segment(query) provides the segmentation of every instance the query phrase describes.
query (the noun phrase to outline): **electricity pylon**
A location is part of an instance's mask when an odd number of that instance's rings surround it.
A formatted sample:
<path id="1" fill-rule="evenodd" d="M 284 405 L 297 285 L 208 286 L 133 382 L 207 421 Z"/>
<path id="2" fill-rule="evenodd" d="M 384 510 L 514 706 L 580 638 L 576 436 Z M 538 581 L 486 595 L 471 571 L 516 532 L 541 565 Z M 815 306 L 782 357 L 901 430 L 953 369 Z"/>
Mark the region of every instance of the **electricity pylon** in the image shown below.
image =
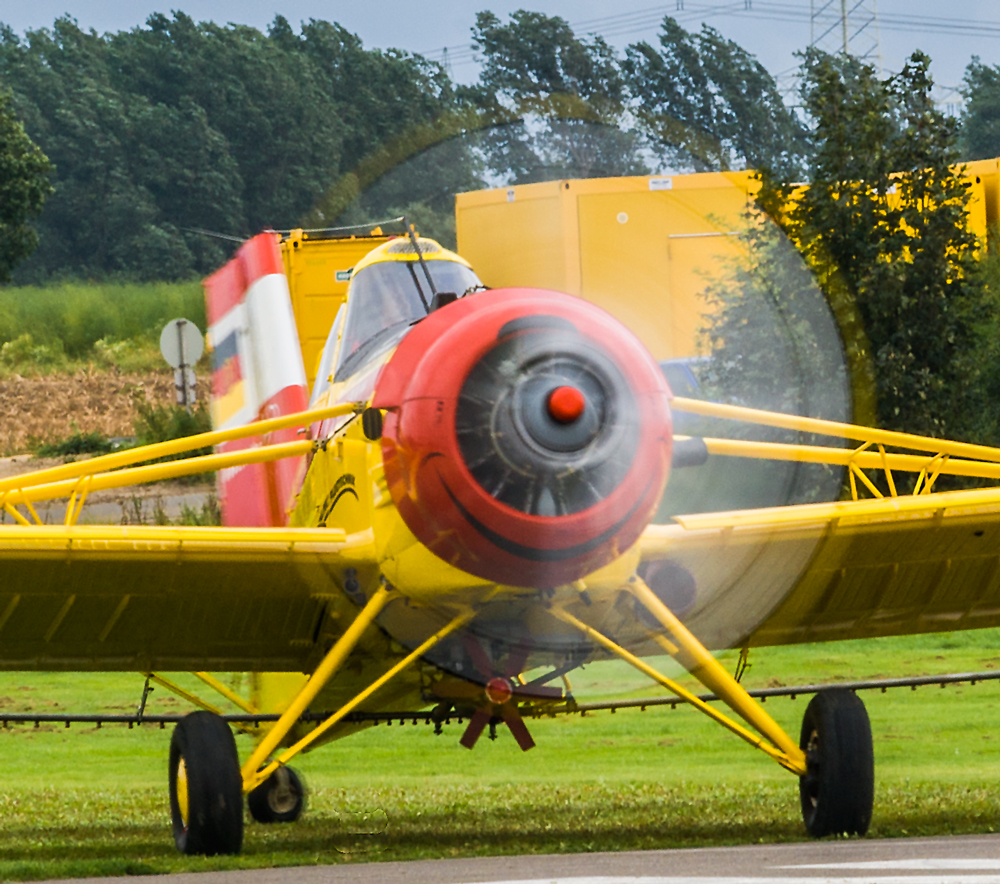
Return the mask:
<path id="1" fill-rule="evenodd" d="M 810 45 L 830 53 L 843 52 L 874 65 L 881 72 L 882 64 L 877 9 L 877 0 L 811 0 L 810 29 Z"/>

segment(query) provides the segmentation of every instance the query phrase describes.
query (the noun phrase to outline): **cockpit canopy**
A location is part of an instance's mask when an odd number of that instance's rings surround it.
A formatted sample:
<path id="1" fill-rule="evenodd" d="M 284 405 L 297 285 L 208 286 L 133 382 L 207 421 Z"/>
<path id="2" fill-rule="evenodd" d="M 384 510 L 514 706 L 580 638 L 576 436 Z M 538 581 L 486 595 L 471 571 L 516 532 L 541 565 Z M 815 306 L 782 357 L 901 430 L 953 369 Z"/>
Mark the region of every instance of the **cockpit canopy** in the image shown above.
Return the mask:
<path id="1" fill-rule="evenodd" d="M 454 254 L 443 249 L 431 240 L 420 239 L 419 243 L 425 260 L 422 267 L 411 245 L 406 259 L 362 261 L 350 283 L 344 327 L 334 381 L 342 381 L 397 343 L 412 324 L 428 313 L 434 293 L 453 293 L 459 297 L 483 287 L 475 273 Z M 399 248 L 393 250 L 393 244 L 409 245 L 405 239 L 378 248 L 393 254 L 407 254 Z M 424 270 L 424 266 L 433 281 L 433 293 Z"/>

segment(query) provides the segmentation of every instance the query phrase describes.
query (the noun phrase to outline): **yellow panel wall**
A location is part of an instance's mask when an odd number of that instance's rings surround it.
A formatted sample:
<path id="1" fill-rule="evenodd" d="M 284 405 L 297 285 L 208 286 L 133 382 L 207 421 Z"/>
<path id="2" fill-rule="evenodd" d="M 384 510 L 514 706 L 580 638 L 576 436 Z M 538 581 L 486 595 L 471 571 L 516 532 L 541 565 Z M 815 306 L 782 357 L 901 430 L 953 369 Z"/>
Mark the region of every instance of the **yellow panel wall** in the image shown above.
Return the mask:
<path id="1" fill-rule="evenodd" d="M 984 237 L 1000 223 L 1000 159 L 993 158 L 965 163 L 965 175 L 973 187 L 973 205 L 970 209 L 970 228 L 979 236 Z"/>
<path id="2" fill-rule="evenodd" d="M 366 254 L 389 238 L 383 235 L 373 235 L 327 238 L 311 238 L 308 232 L 294 230 L 279 244 L 289 285 L 308 383 L 311 388 L 314 381 L 318 362 L 337 311 L 345 298 L 351 269 Z"/>
<path id="3" fill-rule="evenodd" d="M 490 287 L 526 285 L 572 292 L 573 283 L 567 276 L 566 248 L 573 235 L 565 229 L 564 209 L 560 190 L 566 182 L 547 182 L 507 188 L 464 193 L 457 196 L 456 224 L 458 253 L 469 260 L 478 276 Z"/>
<path id="4" fill-rule="evenodd" d="M 570 180 L 459 194 L 456 201 L 458 249 L 489 286 L 526 285 L 571 292 L 601 305 L 636 332 L 657 359 L 693 355 L 707 305 L 701 294 L 712 279 L 738 254 L 738 238 L 730 235 L 740 229 L 753 181 L 748 173 L 708 173 L 684 176 Z"/>
<path id="5" fill-rule="evenodd" d="M 580 294 L 606 309 L 635 331 L 657 360 L 695 355 L 703 315 L 710 310 L 703 291 L 739 257 L 739 233 L 745 226 L 748 178 L 706 174 L 665 178 L 624 178 L 616 189 L 609 186 L 612 182 L 573 182 L 578 186 Z"/>

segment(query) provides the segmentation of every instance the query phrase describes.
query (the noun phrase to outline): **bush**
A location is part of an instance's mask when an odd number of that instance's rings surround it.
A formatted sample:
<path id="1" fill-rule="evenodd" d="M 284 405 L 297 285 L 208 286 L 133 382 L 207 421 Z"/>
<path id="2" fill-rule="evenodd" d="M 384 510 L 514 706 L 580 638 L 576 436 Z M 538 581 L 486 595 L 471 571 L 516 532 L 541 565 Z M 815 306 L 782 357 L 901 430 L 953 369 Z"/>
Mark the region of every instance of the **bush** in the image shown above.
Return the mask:
<path id="1" fill-rule="evenodd" d="M 175 523 L 184 526 L 221 526 L 222 522 L 221 511 L 216 495 L 210 493 L 202 504 L 200 508 L 194 508 L 182 503 L 181 514 Z"/>
<path id="2" fill-rule="evenodd" d="M 211 425 L 208 409 L 203 402 L 196 405 L 189 414 L 184 407 L 177 405 L 159 405 L 151 403 L 144 398 L 137 397 L 135 401 L 137 415 L 133 422 L 137 437 L 137 445 L 146 445 L 173 440 L 210 431 Z M 157 458 L 148 463 L 156 463 L 212 454 L 211 446 Z M 211 474 L 195 474 L 178 477 L 174 481 L 195 483 L 211 478 Z M 195 521 L 181 524 L 203 524 Z"/>
<path id="3" fill-rule="evenodd" d="M 215 493 L 209 493 L 200 507 L 193 507 L 183 503 L 180 514 L 175 520 L 169 517 L 162 498 L 158 496 L 151 501 L 134 494 L 128 501 L 122 501 L 121 525 L 148 525 L 211 526 L 221 526 L 221 512 Z M 147 504 L 151 504 L 152 512 L 148 511 Z"/>
<path id="4" fill-rule="evenodd" d="M 95 342 L 93 349 L 95 361 L 106 367 L 120 367 L 122 361 L 135 353 L 137 347 L 134 341 L 115 341 L 111 338 L 101 338 Z"/>
<path id="5" fill-rule="evenodd" d="M 0 363 L 10 367 L 19 367 L 27 365 L 54 367 L 65 363 L 66 359 L 60 341 L 55 341 L 50 344 L 37 344 L 30 333 L 25 333 L 5 343 L 0 348 Z"/>
<path id="6" fill-rule="evenodd" d="M 143 397 L 136 397 L 135 404 L 137 415 L 133 422 L 137 439 L 137 445 L 147 445 L 182 438 L 211 430 L 211 423 L 208 409 L 204 402 L 199 402 L 190 413 L 181 405 L 160 405 L 150 402 Z M 185 457 L 211 453 L 211 448 L 204 448 L 193 452 L 180 454 L 175 457 Z"/>
<path id="7" fill-rule="evenodd" d="M 78 428 L 72 435 L 60 441 L 39 444 L 34 452 L 37 457 L 67 457 L 85 454 L 104 454 L 112 451 L 115 446 L 106 436 L 97 432 L 81 433 Z"/>
<path id="8" fill-rule="evenodd" d="M 119 340 L 109 337 L 100 339 L 94 344 L 92 355 L 93 362 L 99 367 L 116 369 L 122 372 L 137 373 L 160 370 L 164 368 L 165 363 L 158 349 L 147 341 L 140 339 Z"/>

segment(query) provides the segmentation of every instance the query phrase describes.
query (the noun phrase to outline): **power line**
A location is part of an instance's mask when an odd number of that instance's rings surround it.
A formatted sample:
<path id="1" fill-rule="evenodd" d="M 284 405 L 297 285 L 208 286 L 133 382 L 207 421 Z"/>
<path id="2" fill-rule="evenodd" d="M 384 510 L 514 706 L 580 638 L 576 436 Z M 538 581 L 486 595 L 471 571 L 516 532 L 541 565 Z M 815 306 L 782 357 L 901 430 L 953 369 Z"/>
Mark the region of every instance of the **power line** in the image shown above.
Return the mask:
<path id="1" fill-rule="evenodd" d="M 570 26 L 576 32 L 597 33 L 606 38 L 644 31 L 659 24 L 665 15 L 671 14 L 679 24 L 727 15 L 754 20 L 776 21 L 797 24 L 812 24 L 812 10 L 805 5 L 757 0 L 743 0 L 728 3 L 694 4 L 676 1 L 672 3 L 630 12 L 571 22 Z M 906 14 L 879 13 L 878 18 L 879 30 L 909 33 L 928 33 L 936 35 L 1000 38 L 1000 21 L 992 21 Z M 478 51 L 473 44 L 466 43 L 421 53 L 430 60 L 439 61 L 445 56 L 452 67 L 475 62 Z"/>
<path id="2" fill-rule="evenodd" d="M 571 22 L 570 27 L 574 32 L 599 33 L 601 37 L 617 36 L 658 26 L 666 15 L 673 10 L 675 19 L 681 24 L 698 19 L 706 15 L 714 15 L 745 9 L 747 0 L 720 4 L 699 5 L 689 11 L 675 6 L 663 5 L 625 13 Z M 445 47 L 420 54 L 431 60 L 438 61 L 445 52 L 452 64 L 474 60 L 477 50 L 474 45 L 468 43 Z"/>

